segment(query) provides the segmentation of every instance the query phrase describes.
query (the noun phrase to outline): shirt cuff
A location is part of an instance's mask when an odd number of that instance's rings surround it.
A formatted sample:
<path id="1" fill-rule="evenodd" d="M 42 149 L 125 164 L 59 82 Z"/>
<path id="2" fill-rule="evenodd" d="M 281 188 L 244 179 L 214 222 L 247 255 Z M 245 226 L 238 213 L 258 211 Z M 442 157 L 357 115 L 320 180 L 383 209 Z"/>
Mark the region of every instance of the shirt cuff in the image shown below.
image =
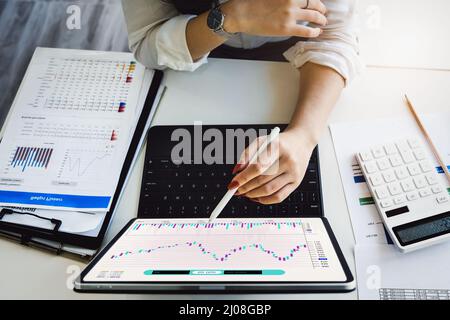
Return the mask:
<path id="1" fill-rule="evenodd" d="M 207 58 L 209 53 L 194 62 L 192 59 L 186 40 L 186 31 L 187 23 L 196 16 L 192 15 L 180 15 L 169 20 L 162 24 L 156 35 L 156 45 L 158 60 L 158 64 L 162 66 L 166 66 L 172 69 L 180 71 L 193 71 L 207 62 Z"/>
<path id="2" fill-rule="evenodd" d="M 300 68 L 306 63 L 310 62 L 328 67 L 336 71 L 344 78 L 347 86 L 362 70 L 362 64 L 357 51 L 352 45 L 340 42 L 332 41 L 322 41 L 320 42 L 308 41 L 306 42 L 299 42 L 284 53 L 285 58 L 296 68 Z"/>

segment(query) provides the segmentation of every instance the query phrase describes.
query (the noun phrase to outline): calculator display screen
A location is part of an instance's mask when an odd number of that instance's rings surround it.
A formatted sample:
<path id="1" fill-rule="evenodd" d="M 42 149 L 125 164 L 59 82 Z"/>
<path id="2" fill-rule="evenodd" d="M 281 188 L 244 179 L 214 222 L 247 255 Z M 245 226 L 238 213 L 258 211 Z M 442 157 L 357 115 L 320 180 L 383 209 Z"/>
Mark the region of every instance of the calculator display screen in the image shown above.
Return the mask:
<path id="1" fill-rule="evenodd" d="M 402 245 L 408 245 L 439 236 L 450 233 L 450 210 L 448 212 L 431 217 L 427 218 L 403 225 L 395 227 L 393 229 L 397 237 Z"/>

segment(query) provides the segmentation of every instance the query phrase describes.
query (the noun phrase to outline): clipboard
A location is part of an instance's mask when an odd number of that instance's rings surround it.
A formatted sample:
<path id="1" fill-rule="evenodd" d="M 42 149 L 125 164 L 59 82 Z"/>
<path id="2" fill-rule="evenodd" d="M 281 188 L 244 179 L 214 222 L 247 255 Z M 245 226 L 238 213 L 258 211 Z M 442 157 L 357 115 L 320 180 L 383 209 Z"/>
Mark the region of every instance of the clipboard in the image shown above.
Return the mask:
<path id="1" fill-rule="evenodd" d="M 97 236 L 88 236 L 59 231 L 58 221 L 52 221 L 56 227 L 52 230 L 2 221 L 2 215 L 10 213 L 3 211 L 8 209 L 3 209 L 0 213 L 0 235 L 24 245 L 40 248 L 53 252 L 57 254 L 68 253 L 84 259 L 90 259 L 99 250 L 114 215 L 123 190 L 126 185 L 128 177 L 140 152 L 142 146 L 145 140 L 159 101 L 164 91 L 160 86 L 163 78 L 163 71 L 155 70 L 151 84 L 140 116 L 135 129 L 127 152 L 114 195 L 111 201 L 110 209 L 106 214 Z"/>

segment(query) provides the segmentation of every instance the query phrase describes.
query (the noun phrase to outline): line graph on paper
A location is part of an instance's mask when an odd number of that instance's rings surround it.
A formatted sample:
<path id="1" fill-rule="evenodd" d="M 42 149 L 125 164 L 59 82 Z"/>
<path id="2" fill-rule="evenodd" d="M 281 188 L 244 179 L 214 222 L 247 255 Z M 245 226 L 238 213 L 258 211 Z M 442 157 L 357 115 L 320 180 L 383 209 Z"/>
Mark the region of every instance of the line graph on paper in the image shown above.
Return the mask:
<path id="1" fill-rule="evenodd" d="M 111 160 L 113 151 L 113 147 L 106 147 L 102 149 L 88 148 L 75 148 L 67 149 L 64 155 L 58 174 L 59 179 L 75 180 L 79 181 L 80 179 L 85 180 L 90 180 L 93 178 L 99 178 L 108 171 L 108 169 L 111 164 Z"/>

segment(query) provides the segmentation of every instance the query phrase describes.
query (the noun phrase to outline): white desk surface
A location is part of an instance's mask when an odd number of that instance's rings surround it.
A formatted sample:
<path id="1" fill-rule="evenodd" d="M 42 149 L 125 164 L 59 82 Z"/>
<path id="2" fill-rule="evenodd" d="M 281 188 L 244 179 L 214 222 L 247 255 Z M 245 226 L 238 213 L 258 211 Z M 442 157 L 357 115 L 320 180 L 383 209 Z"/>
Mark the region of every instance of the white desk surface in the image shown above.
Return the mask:
<path id="1" fill-rule="evenodd" d="M 425 2 L 421 0 L 357 0 L 357 7 L 358 17 L 357 22 L 360 51 L 367 65 L 374 66 L 382 66 L 450 70 L 450 42 L 443 39 L 448 39 L 448 32 L 450 25 L 450 21 L 447 17 L 450 7 L 450 0 L 436 0 Z"/>
<path id="2" fill-rule="evenodd" d="M 335 294 L 208 295 L 114 295 L 78 294 L 72 291 L 70 286 L 75 274 L 83 268 L 84 264 L 67 258 L 28 248 L 0 238 L 0 299 L 26 298 L 55 299 L 93 299 L 97 298 L 114 299 L 237 299 L 357 299 L 357 292 Z M 417 70 L 368 68 L 365 73 L 345 91 L 331 117 L 330 122 L 344 121 L 404 115 L 409 116 L 402 100 L 402 94 L 408 92 L 414 100 L 420 112 L 430 112 L 450 109 L 448 86 L 450 82 L 450 72 Z M 327 129 L 320 143 L 320 156 L 322 168 L 323 190 L 325 211 L 352 271 L 354 274 L 354 240 L 330 134 Z M 256 106 L 249 106 L 245 113 L 241 113 L 239 105 L 229 105 L 229 112 L 233 119 L 224 119 L 220 112 L 211 104 L 207 110 L 203 110 L 203 121 L 211 123 L 247 123 L 288 121 L 289 112 L 263 112 Z M 120 202 L 116 216 L 106 238 L 111 239 L 137 212 L 141 173 L 143 166 L 143 152 L 127 185 L 123 198 L 128 200 Z M 163 107 L 157 115 L 156 124 L 169 123 L 176 124 L 199 120 L 195 105 L 183 105 L 183 112 Z M 214 65 L 221 62 L 211 61 Z"/>

